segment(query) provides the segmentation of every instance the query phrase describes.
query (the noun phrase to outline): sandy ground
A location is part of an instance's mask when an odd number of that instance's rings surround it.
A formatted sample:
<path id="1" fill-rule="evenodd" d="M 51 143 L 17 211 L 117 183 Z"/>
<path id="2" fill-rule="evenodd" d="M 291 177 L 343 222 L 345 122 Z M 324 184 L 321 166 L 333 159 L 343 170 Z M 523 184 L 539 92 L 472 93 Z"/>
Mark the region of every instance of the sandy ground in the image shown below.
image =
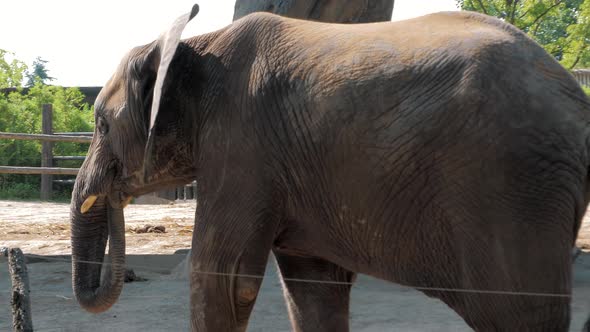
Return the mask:
<path id="1" fill-rule="evenodd" d="M 19 247 L 26 253 L 49 255 L 71 254 L 70 239 L 69 204 L 61 203 L 6 201 L 0 201 L 0 246 Z M 143 205 L 131 204 L 125 209 L 126 229 L 126 248 L 128 254 L 173 254 L 176 250 L 190 248 L 196 204 L 195 200 L 184 203 L 178 203 L 166 205 Z M 165 226 L 165 233 L 135 233 L 133 230 L 147 225 L 160 226 Z"/>
<path id="2" fill-rule="evenodd" d="M 53 203 L 6 201 L 0 200 L 0 246 L 19 247 L 26 253 L 49 255 L 70 254 L 71 250 L 70 245 L 69 205 L 64 203 Z M 190 248 L 196 204 L 194 200 L 183 203 L 177 203 L 166 205 L 144 205 L 132 204 L 125 209 L 127 254 L 173 254 L 176 250 Z M 590 250 L 590 213 L 586 213 L 578 239 L 578 246 L 586 250 Z M 164 226 L 166 233 L 135 233 L 133 230 L 147 225 Z"/>
<path id="3" fill-rule="evenodd" d="M 36 331 L 188 331 L 188 285 L 185 274 L 177 266 L 176 271 L 172 268 L 183 259 L 183 255 L 170 255 L 177 250 L 188 248 L 190 244 L 195 202 L 169 205 L 132 205 L 126 209 L 127 247 L 129 263 L 136 273 L 149 281 L 126 284 L 118 303 L 106 313 L 95 315 L 84 312 L 72 298 L 71 281 L 71 269 L 68 256 L 53 258 L 57 261 L 28 263 L 31 287 L 33 321 Z M 438 300 L 429 298 L 414 290 L 361 275 L 353 288 L 351 311 L 351 330 L 367 332 L 388 331 L 470 331 L 464 322 L 451 310 Z M 27 254 L 50 255 L 66 255 L 70 254 L 68 204 L 0 201 L 0 246 L 19 247 Z M 249 326 L 249 331 L 291 331 L 275 264 L 270 258 L 265 278 Z M 584 321 L 590 312 L 590 253 L 586 252 L 579 257 L 574 267 L 573 316 L 571 331 L 580 331 Z M 10 330 L 9 293 L 10 285 L 5 258 L 0 258 L 0 331 Z M 590 250 L 590 213 L 585 221 L 577 244 Z M 137 234 L 133 230 L 148 224 L 165 226 L 166 233 Z M 158 254 L 146 257 L 132 254 Z"/>

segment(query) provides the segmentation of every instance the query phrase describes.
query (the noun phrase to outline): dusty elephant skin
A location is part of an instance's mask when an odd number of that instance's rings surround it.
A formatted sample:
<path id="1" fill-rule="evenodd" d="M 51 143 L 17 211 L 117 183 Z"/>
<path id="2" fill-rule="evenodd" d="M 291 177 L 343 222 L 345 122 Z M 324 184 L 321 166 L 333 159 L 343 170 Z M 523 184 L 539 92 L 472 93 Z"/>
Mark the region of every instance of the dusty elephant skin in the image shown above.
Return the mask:
<path id="1" fill-rule="evenodd" d="M 350 285 L 358 272 L 417 288 L 447 303 L 476 331 L 567 331 L 570 317 L 571 252 L 588 200 L 588 187 L 590 102 L 567 71 L 520 31 L 495 19 L 472 13 L 440 13 L 402 22 L 354 25 L 341 25 L 300 21 L 263 13 L 250 15 L 219 31 L 177 42 L 183 27 L 195 13 L 193 9 L 157 41 L 129 52 L 95 103 L 97 129 L 86 160 L 77 179 L 72 201 L 73 284 L 77 300 L 90 312 L 106 311 L 118 298 L 124 275 L 123 207 L 131 196 L 197 179 L 199 197 L 192 248 L 191 298 L 192 328 L 197 331 L 244 331 L 262 280 L 242 275 L 262 275 L 271 250 L 277 258 L 293 328 L 297 331 L 347 331 Z M 108 237 L 112 264 L 101 282 L 99 263 L 103 258 Z M 306 283 L 291 279 L 335 281 L 343 283 Z M 464 289 L 478 292 L 455 292 L 442 289 Z"/>

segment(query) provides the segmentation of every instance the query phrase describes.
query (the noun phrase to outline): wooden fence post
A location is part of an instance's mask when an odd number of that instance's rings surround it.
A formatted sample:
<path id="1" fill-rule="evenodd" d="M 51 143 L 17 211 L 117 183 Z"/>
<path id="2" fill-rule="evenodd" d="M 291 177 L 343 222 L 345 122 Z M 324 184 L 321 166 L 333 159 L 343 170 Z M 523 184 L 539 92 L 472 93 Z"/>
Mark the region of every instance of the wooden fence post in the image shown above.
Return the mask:
<path id="1" fill-rule="evenodd" d="M 42 109 L 42 133 L 48 135 L 53 134 L 52 117 L 52 104 L 43 104 Z M 44 201 L 51 199 L 52 193 L 52 175 L 48 174 L 41 174 L 41 200 Z M 41 167 L 53 167 L 53 155 L 52 151 L 53 143 L 48 141 L 42 141 L 42 158 Z"/>
<path id="2" fill-rule="evenodd" d="M 32 332 L 33 330 L 32 317 L 29 292 L 30 294 L 28 275 L 25 258 L 20 248 L 7 248 L 6 253 L 5 253 L 8 257 L 8 265 L 12 283 L 11 302 L 13 321 L 13 331 L 18 332 Z"/>

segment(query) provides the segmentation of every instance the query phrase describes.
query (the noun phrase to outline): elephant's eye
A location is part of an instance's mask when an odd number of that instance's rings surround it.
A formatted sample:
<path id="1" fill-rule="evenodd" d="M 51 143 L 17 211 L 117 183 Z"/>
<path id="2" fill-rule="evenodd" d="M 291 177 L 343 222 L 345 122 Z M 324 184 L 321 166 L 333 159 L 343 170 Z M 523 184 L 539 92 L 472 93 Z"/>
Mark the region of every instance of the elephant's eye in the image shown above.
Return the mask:
<path id="1" fill-rule="evenodd" d="M 98 130 L 101 135 L 105 135 L 108 131 L 108 125 L 104 118 L 101 116 L 100 115 L 97 119 L 97 123 L 96 125 Z"/>

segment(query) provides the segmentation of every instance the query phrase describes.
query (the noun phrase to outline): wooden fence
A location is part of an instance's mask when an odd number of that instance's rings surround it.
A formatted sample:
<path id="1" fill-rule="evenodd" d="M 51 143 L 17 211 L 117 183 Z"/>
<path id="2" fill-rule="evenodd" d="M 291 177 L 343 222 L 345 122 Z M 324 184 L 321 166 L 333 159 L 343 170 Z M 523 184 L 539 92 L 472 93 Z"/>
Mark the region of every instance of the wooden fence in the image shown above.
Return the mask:
<path id="1" fill-rule="evenodd" d="M 53 175 L 77 175 L 79 168 L 66 168 L 54 167 L 54 161 L 59 160 L 83 160 L 85 156 L 53 156 L 53 142 L 91 143 L 92 137 L 92 133 L 65 133 L 53 134 L 53 109 L 51 104 L 44 104 L 42 107 L 42 134 L 5 133 L 0 131 L 0 139 L 37 140 L 42 141 L 41 160 L 41 167 L 30 167 L 0 166 L 0 174 L 41 174 L 41 200 L 51 200 L 53 184 Z"/>
<path id="2" fill-rule="evenodd" d="M 53 111 L 51 103 L 42 105 L 42 134 L 34 134 L 12 133 L 0 132 L 0 139 L 34 140 L 38 140 L 42 141 L 42 150 L 41 167 L 0 166 L 0 174 L 41 174 L 41 200 L 48 200 L 52 198 L 53 183 L 72 185 L 75 179 L 63 180 L 53 180 L 53 175 L 77 175 L 80 168 L 70 168 L 54 167 L 57 162 L 65 160 L 78 160 L 83 161 L 86 156 L 53 156 L 53 142 L 91 143 L 92 139 L 92 132 L 79 132 L 53 133 Z M 162 200 L 185 200 L 195 198 L 196 186 L 195 182 L 172 190 L 160 192 L 154 194 L 148 195 L 141 201 L 147 203 L 162 203 Z"/>

